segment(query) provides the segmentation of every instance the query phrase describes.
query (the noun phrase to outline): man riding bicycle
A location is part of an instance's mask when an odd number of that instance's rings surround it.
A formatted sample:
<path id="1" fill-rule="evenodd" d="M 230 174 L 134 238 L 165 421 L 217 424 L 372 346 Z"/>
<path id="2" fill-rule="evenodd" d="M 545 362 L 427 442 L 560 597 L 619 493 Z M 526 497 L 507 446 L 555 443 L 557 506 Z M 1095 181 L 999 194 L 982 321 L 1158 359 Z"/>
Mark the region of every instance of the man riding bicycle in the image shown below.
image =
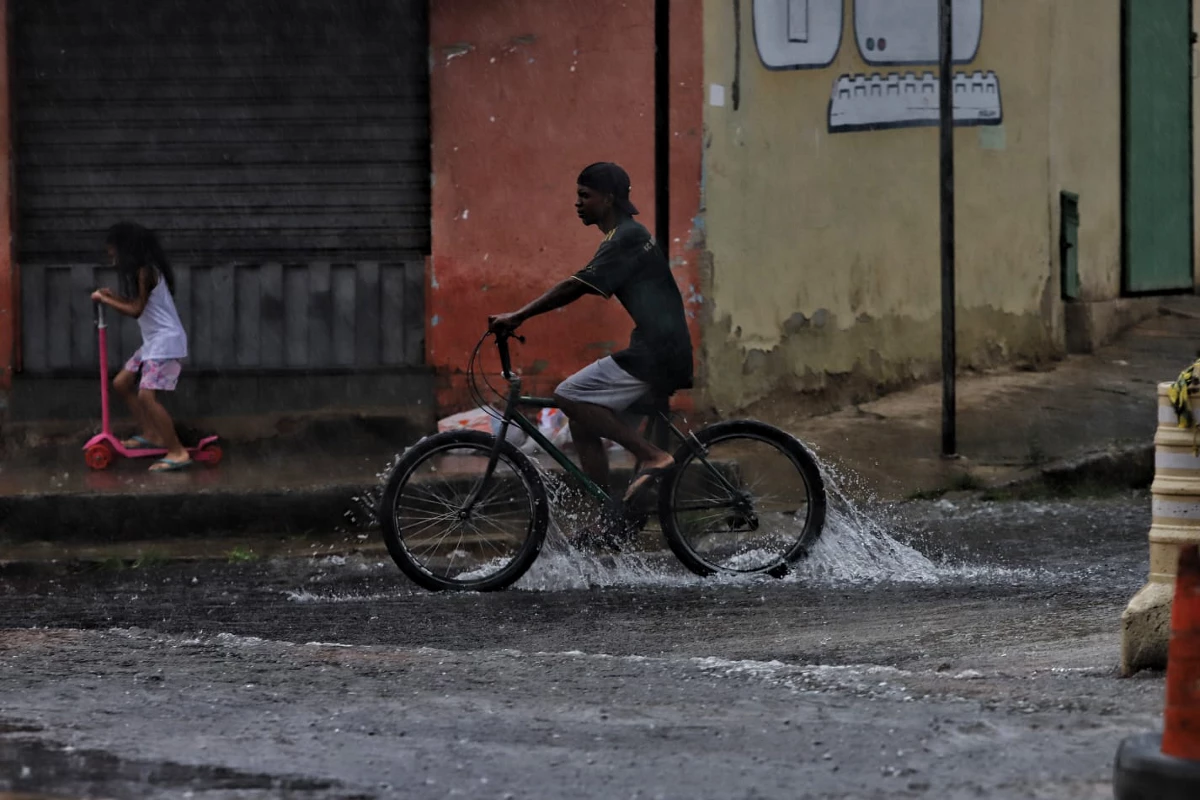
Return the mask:
<path id="1" fill-rule="evenodd" d="M 509 334 L 529 319 L 567 305 L 586 295 L 616 296 L 636 324 L 628 348 L 588 365 L 558 385 L 553 398 L 570 421 L 570 429 L 583 470 L 599 487 L 608 490 L 609 466 L 603 438 L 617 442 L 637 458 L 636 473 L 623 499 L 626 505 L 674 464 L 672 456 L 647 441 L 635 427 L 641 421 L 622 413 L 635 403 L 693 386 L 693 353 L 682 298 L 662 251 L 645 227 L 631 218 L 639 212 L 629 199 L 630 183 L 627 173 L 618 165 L 604 161 L 586 166 L 577 179 L 576 213 L 585 225 L 595 225 L 606 235 L 589 264 L 517 311 L 488 317 L 491 331 Z"/>

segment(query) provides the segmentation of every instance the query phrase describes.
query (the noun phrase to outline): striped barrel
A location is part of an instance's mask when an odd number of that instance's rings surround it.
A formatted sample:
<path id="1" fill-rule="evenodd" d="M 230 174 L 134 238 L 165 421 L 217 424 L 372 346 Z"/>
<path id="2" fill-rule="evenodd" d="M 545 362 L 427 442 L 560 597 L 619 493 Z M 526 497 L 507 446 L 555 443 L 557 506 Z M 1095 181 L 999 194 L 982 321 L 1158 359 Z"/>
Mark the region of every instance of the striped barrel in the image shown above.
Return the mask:
<path id="1" fill-rule="evenodd" d="M 1180 428 L 1167 393 L 1171 383 L 1159 383 L 1158 388 L 1158 423 L 1155 438 L 1155 475 L 1152 487 L 1152 524 L 1149 535 L 1150 547 L 1150 583 L 1174 584 L 1180 549 L 1187 544 L 1200 544 L 1200 457 L 1196 454 L 1200 446 L 1200 427 Z M 1200 417 L 1200 395 L 1193 398 L 1196 414 Z"/>

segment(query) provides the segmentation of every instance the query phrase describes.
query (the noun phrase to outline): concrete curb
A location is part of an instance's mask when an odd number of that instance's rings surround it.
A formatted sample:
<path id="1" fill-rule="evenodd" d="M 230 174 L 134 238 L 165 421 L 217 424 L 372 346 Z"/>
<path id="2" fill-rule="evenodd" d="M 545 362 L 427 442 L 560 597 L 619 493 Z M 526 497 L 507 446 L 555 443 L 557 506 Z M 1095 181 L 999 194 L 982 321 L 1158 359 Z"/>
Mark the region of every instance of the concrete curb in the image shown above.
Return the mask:
<path id="1" fill-rule="evenodd" d="M 35 494 L 0 497 L 0 542 L 15 543 L 50 540 L 70 544 L 95 544 L 221 534 L 277 534 L 288 535 L 364 527 L 362 508 L 354 500 L 368 495 L 377 485 L 343 484 L 312 488 L 253 491 L 215 491 L 132 494 Z M 348 518 L 347 513 L 355 514 L 357 519 Z"/>
<path id="2" fill-rule="evenodd" d="M 70 545 L 98 545 L 210 536 L 228 537 L 266 535 L 289 535 L 375 530 L 374 506 L 383 488 L 379 481 L 339 483 L 319 486 L 253 490 L 191 490 L 175 492 L 115 493 L 44 493 L 0 496 L 0 558 L 5 546 L 50 541 Z M 625 468 L 612 470 L 613 485 L 621 486 L 631 478 L 631 470 Z"/>
<path id="3" fill-rule="evenodd" d="M 1042 467 L 1036 475 L 1006 483 L 1003 488 L 1017 489 L 1041 485 L 1055 491 L 1063 491 L 1082 486 L 1096 486 L 1127 489 L 1146 488 L 1152 483 L 1154 476 L 1155 448 L 1153 442 L 1113 446 L 1103 451 L 1090 453 L 1054 462 Z"/>
<path id="4" fill-rule="evenodd" d="M 49 493 L 0 496 L 0 545 L 54 540 L 66 544 L 110 544 L 162 538 L 272 534 L 287 535 L 344 530 L 366 530 L 374 527 L 365 507 L 355 498 L 374 497 L 380 488 L 377 482 L 346 482 L 326 486 L 253 490 L 224 490 L 126 494 L 94 493 L 75 494 Z M 1154 448 L 1152 443 L 1116 447 L 1047 465 L 1035 475 L 1005 484 L 1003 488 L 1016 489 L 1044 486 L 1057 491 L 1079 486 L 1146 487 L 1153 480 Z"/>

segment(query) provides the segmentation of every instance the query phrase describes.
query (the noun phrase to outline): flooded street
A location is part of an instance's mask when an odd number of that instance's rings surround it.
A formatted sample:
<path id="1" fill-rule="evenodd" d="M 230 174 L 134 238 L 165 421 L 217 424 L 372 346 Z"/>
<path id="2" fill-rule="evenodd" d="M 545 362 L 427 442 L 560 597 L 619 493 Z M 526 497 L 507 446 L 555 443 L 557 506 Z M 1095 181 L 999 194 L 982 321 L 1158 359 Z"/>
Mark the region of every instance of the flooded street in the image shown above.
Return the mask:
<path id="1" fill-rule="evenodd" d="M 537 797 L 1107 798 L 1115 746 L 1124 736 L 1160 725 L 1162 675 L 1116 676 L 1120 612 L 1146 576 L 1147 495 L 997 503 L 953 497 L 861 512 L 838 502 L 811 558 L 784 579 L 696 579 L 664 550 L 618 556 L 584 555 L 555 540 L 516 589 L 494 594 L 431 595 L 407 582 L 377 545 L 341 556 L 118 564 L 13 566 L 0 573 L 0 789 L 73 797 Z"/>

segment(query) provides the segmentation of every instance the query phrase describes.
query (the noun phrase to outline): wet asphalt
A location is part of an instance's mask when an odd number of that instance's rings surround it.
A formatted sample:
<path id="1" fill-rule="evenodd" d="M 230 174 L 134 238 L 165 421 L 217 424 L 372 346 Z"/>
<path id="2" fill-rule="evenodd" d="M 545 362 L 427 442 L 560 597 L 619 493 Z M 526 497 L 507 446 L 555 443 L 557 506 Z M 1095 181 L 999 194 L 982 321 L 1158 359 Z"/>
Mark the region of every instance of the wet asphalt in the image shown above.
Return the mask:
<path id="1" fill-rule="evenodd" d="M 859 509 L 839 502 L 813 556 L 785 579 L 695 579 L 663 551 L 600 557 L 552 545 L 516 589 L 485 595 L 432 595 L 407 583 L 376 544 L 350 536 L 337 553 L 265 559 L 13 564 L 0 568 L 0 790 L 77 797 L 519 797 L 1108 798 L 1113 753 L 1122 737 L 1160 725 L 1162 675 L 1116 676 L 1120 611 L 1146 578 L 1149 496 L 1136 493 L 1094 498 L 989 502 L 972 495 Z"/>

